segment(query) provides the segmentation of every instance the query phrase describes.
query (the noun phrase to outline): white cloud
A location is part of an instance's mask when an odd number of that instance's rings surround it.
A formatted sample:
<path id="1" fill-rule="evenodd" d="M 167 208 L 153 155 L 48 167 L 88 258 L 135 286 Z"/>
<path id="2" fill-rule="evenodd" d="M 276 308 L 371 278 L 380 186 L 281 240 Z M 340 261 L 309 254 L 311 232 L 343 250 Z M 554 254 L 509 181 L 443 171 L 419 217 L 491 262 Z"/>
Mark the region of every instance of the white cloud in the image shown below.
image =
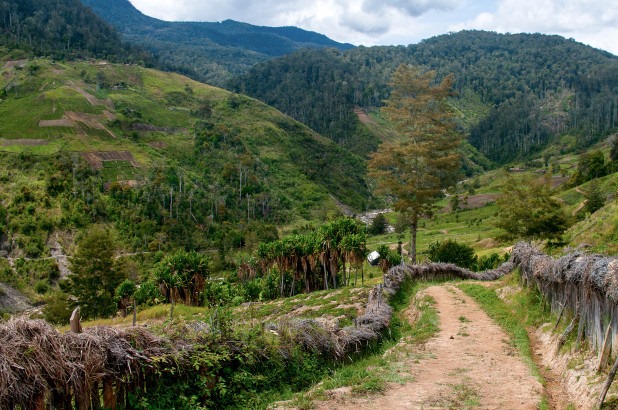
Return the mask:
<path id="1" fill-rule="evenodd" d="M 131 0 L 136 7 L 148 15 L 166 20 L 220 21 L 230 19 L 258 25 L 277 26 L 291 25 L 322 33 L 337 41 L 368 45 L 385 44 L 410 44 L 435 35 L 463 29 L 478 29 L 502 32 L 536 32 L 561 35 L 618 54 L 618 9 L 615 5 L 615 0 L 315 0 L 311 1 L 295 0 L 212 0 L 204 1 L 182 0 Z"/>
<path id="2" fill-rule="evenodd" d="M 363 9 L 368 13 L 373 13 L 385 9 L 394 9 L 409 16 L 418 17 L 430 11 L 435 10 L 450 11 L 455 9 L 462 4 L 462 0 L 364 0 L 364 4 Z"/>
<path id="3" fill-rule="evenodd" d="M 618 54 L 618 10 L 614 0 L 499 0 L 495 12 L 483 12 L 470 20 L 451 25 L 449 30 L 456 31 L 463 29 L 480 29 L 501 32 L 537 32 L 549 34 L 556 34 L 595 46 Z"/>

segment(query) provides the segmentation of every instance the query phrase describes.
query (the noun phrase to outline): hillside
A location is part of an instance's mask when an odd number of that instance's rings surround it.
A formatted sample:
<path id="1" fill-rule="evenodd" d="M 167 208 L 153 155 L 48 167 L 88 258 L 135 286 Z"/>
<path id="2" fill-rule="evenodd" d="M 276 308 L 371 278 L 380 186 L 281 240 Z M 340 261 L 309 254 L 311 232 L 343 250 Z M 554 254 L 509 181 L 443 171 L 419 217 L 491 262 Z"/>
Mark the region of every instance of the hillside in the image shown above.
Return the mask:
<path id="1" fill-rule="evenodd" d="M 111 59 L 118 61 L 150 61 L 150 55 L 123 44 L 118 33 L 78 0 L 21 0 L 19 1 L 3 1 L 0 5 L 0 45 L 4 45 L 15 52 L 17 56 L 22 55 L 48 56 L 58 59 L 68 59 L 92 57 Z"/>
<path id="2" fill-rule="evenodd" d="M 338 212 L 332 197 L 352 207 L 363 208 L 371 196 L 363 179 L 365 173 L 362 161 L 311 130 L 258 101 L 196 82 L 182 76 L 130 65 L 114 65 L 103 61 L 59 63 L 43 59 L 10 61 L 0 57 L 0 118 L 0 164 L 2 250 L 11 256 L 48 256 L 54 240 L 63 240 L 65 233 L 96 223 L 112 224 L 121 232 L 124 249 L 156 250 L 181 246 L 193 249 L 238 249 L 277 235 L 274 225 L 297 221 L 323 219 Z"/>
<path id="3" fill-rule="evenodd" d="M 167 70 L 181 72 L 198 80 L 221 86 L 232 76 L 245 72 L 256 63 L 287 54 L 302 48 L 319 48 L 330 47 L 343 50 L 352 48 L 352 45 L 338 43 L 321 34 L 304 30 L 294 27 L 262 27 L 229 20 L 221 22 L 169 22 L 146 16 L 138 10 L 127 0 L 82 0 L 83 4 L 91 8 L 95 13 L 114 26 L 122 35 L 124 40 L 144 47 L 155 54 L 161 67 Z"/>
<path id="4" fill-rule="evenodd" d="M 305 50 L 260 64 L 231 82 L 230 87 L 266 102 L 338 142 L 355 145 L 358 122 L 354 109 L 379 107 L 388 96 L 388 83 L 395 68 L 402 63 L 417 65 L 436 70 L 439 76 L 455 73 L 455 87 L 460 95 L 452 102 L 462 113 L 462 125 L 469 134 L 470 143 L 493 161 L 504 163 L 536 153 L 560 136 L 569 135 L 576 137 L 578 147 L 588 146 L 618 128 L 618 117 L 615 112 L 615 91 L 618 79 L 618 57 L 560 37 L 537 34 L 503 34 L 475 31 L 462 31 L 425 40 L 416 45 L 389 47 L 361 47 L 343 52 L 328 50 Z M 365 145 L 364 138 L 358 143 Z"/>

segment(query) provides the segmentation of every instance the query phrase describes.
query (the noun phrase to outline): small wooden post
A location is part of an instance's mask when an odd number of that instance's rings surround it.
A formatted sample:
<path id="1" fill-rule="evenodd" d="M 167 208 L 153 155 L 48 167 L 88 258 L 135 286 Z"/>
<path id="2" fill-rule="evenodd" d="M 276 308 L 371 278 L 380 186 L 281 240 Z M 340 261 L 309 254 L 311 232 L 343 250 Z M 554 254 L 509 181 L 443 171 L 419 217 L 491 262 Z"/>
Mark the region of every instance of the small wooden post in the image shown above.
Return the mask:
<path id="1" fill-rule="evenodd" d="M 108 409 L 115 410 L 116 408 L 116 396 L 114 393 L 113 385 L 113 381 L 110 377 L 103 380 L 103 395 L 104 407 Z"/>
<path id="2" fill-rule="evenodd" d="M 600 395 L 599 400 L 597 404 L 597 409 L 601 409 L 606 396 L 609 389 L 610 388 L 617 371 L 618 371 L 618 356 L 613 366 L 608 375 L 608 377 L 604 385 Z"/>
<path id="3" fill-rule="evenodd" d="M 79 306 L 74 309 L 70 318 L 70 331 L 74 333 L 80 333 L 82 332 L 82 328 L 80 320 L 80 310 Z"/>
<path id="4" fill-rule="evenodd" d="M 562 347 L 565 343 L 568 336 L 573 330 L 575 326 L 575 324 L 579 318 L 579 308 L 572 320 L 563 333 L 559 338 L 555 354 L 557 355 Z"/>
<path id="5" fill-rule="evenodd" d="M 586 313 L 585 309 L 586 308 L 582 309 L 582 314 L 580 315 L 580 319 L 578 325 L 577 335 L 576 348 L 577 349 L 579 348 L 580 344 L 583 340 L 585 329 L 585 321 Z"/>
<path id="6" fill-rule="evenodd" d="M 597 373 L 601 372 L 607 365 L 608 359 L 610 354 L 611 346 L 611 332 L 612 328 L 609 324 L 606 330 L 603 344 L 602 348 L 600 352 L 599 362 L 597 368 Z"/>
<path id="7" fill-rule="evenodd" d="M 561 307 L 557 321 L 552 331 L 553 332 L 556 330 L 561 320 L 565 309 L 566 303 L 562 305 L 561 306 Z"/>
<path id="8" fill-rule="evenodd" d="M 137 311 L 135 299 L 133 301 L 133 320 L 132 325 L 135 326 L 136 326 L 136 317 Z"/>
<path id="9" fill-rule="evenodd" d="M 98 382 L 95 382 L 91 391 L 91 409 L 94 410 L 101 410 L 101 402 L 100 391 L 100 387 Z"/>

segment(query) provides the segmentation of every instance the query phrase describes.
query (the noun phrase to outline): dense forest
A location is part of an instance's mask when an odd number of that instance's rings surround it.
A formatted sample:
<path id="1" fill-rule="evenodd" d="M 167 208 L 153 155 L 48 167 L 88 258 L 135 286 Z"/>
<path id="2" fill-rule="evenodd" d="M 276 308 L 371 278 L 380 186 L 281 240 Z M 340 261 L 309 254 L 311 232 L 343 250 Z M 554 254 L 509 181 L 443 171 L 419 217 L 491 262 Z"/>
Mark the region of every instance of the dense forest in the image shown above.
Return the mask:
<path id="1" fill-rule="evenodd" d="M 357 107 L 369 108 L 379 107 L 389 93 L 388 81 L 396 67 L 401 63 L 417 65 L 436 70 L 439 78 L 449 73 L 455 73 L 455 88 L 460 94 L 453 102 L 462 112 L 471 143 L 493 161 L 504 162 L 541 150 L 555 135 L 572 134 L 577 136 L 580 146 L 586 146 L 618 127 L 617 105 L 615 95 L 618 67 L 618 59 L 610 54 L 561 37 L 536 34 L 520 34 L 504 35 L 488 32 L 464 31 L 457 33 L 438 36 L 410 46 L 358 48 L 344 52 L 316 50 L 305 50 L 260 64 L 230 83 L 231 88 L 263 100 L 336 141 L 343 142 L 355 139 L 357 120 L 352 111 Z"/>
<path id="2" fill-rule="evenodd" d="M 127 41 L 144 47 L 157 56 L 159 67 L 166 70 L 180 72 L 200 81 L 221 86 L 230 78 L 246 71 L 258 62 L 293 52 L 298 49 L 331 47 L 339 49 L 350 49 L 351 45 L 338 43 L 321 34 L 307 31 L 294 27 L 262 27 L 229 20 L 218 23 L 202 22 L 167 22 L 144 15 L 127 0 L 82 0 L 82 3 L 89 7 L 106 21 L 115 26 Z"/>
<path id="3" fill-rule="evenodd" d="M 92 57 L 103 58 L 120 61 L 150 61 L 149 55 L 132 47 L 122 44 L 119 34 L 90 10 L 82 5 L 79 0 L 22 0 L 18 1 L 0 1 L 0 44 L 36 55 L 44 55 L 59 59 Z"/>

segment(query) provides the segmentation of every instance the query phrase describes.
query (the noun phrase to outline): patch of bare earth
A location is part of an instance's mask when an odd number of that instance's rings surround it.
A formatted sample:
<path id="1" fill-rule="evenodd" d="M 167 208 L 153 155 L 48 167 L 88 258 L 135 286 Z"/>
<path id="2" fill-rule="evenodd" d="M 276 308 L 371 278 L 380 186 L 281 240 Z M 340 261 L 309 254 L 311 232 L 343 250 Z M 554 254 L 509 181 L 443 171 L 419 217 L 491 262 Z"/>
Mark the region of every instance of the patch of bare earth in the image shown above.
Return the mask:
<path id="1" fill-rule="evenodd" d="M 401 365 L 402 372 L 410 375 L 413 380 L 402 385 L 390 384 L 384 394 L 379 396 L 355 397 L 338 393 L 336 398 L 318 403 L 318 409 L 420 409 L 465 408 L 496 409 L 537 409 L 543 390 L 541 383 L 535 379 L 514 348 L 509 344 L 508 337 L 500 327 L 490 319 L 473 300 L 451 284 L 429 287 L 424 293 L 435 300 L 440 322 L 440 332 L 423 346 L 408 346 L 408 350 L 417 352 L 403 356 L 396 365 Z M 413 321 L 416 316 L 413 311 L 407 316 Z"/>
<path id="2" fill-rule="evenodd" d="M 80 154 L 89 164 L 92 168 L 99 169 L 103 169 L 103 162 L 108 161 L 127 161 L 134 167 L 139 169 L 140 165 L 129 151 L 110 151 L 104 152 L 98 151 L 100 152 L 85 152 Z"/>
<path id="3" fill-rule="evenodd" d="M 29 60 L 24 59 L 22 60 L 15 60 L 7 61 L 2 68 L 4 69 L 17 67 L 24 68 L 26 65 L 28 61 Z"/>
<path id="4" fill-rule="evenodd" d="M 69 119 L 70 118 L 62 117 L 64 118 L 53 120 L 40 120 L 38 125 L 40 126 L 38 127 L 75 127 L 76 123 Z"/>
<path id="5" fill-rule="evenodd" d="M 70 88 L 82 95 L 91 105 L 96 106 L 104 106 L 110 109 L 113 109 L 113 105 L 112 101 L 108 99 L 104 100 L 99 99 L 87 92 L 82 88 L 75 85 L 72 85 Z"/>
<path id="6" fill-rule="evenodd" d="M 49 140 L 39 139 L 5 139 L 0 141 L 0 145 L 5 146 L 40 146 L 49 144 Z"/>

